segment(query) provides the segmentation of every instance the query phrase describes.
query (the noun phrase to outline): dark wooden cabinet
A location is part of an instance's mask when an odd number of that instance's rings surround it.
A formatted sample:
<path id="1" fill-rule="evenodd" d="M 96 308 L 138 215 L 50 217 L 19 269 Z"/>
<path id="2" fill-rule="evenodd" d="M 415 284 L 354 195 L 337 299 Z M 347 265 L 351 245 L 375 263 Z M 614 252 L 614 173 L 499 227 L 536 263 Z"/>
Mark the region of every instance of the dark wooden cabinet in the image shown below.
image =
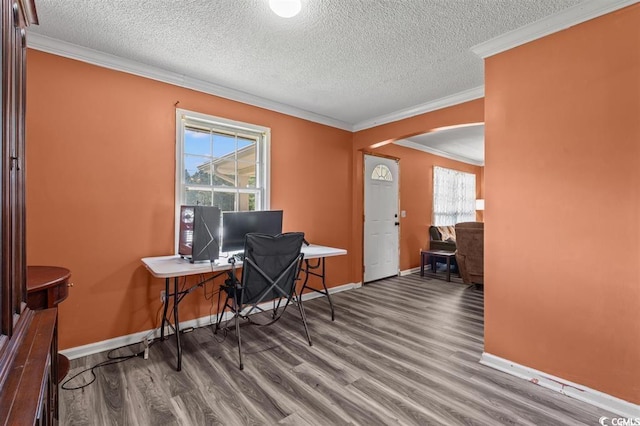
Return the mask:
<path id="1" fill-rule="evenodd" d="M 9 425 L 52 424 L 56 422 L 58 408 L 55 376 L 57 369 L 56 308 L 33 311 L 27 307 L 25 224 L 25 170 L 26 52 L 26 26 L 37 23 L 34 0 L 0 0 L 0 46 L 2 53 L 2 64 L 0 70 L 1 127 L 0 176 L 0 337 L 0 423 Z"/>

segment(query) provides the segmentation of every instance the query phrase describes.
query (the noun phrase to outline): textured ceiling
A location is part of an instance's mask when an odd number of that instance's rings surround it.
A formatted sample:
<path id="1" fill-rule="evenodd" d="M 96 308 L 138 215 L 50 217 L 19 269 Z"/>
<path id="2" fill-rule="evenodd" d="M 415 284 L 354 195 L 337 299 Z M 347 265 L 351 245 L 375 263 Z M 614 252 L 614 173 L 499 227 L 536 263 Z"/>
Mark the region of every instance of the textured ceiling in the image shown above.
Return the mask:
<path id="1" fill-rule="evenodd" d="M 36 0 L 40 26 L 31 28 L 31 32 L 192 77 L 354 125 L 402 110 L 482 86 L 483 82 L 483 61 L 469 50 L 472 46 L 577 4 L 581 0 L 303 0 L 302 12 L 294 18 L 284 19 L 272 14 L 266 0 Z"/>

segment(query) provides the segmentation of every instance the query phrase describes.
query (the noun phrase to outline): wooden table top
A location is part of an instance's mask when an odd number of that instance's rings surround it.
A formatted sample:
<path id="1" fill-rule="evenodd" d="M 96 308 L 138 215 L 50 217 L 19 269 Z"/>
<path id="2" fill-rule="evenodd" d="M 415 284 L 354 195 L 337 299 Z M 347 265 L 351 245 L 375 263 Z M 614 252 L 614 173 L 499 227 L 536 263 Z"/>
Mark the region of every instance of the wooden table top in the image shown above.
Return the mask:
<path id="1" fill-rule="evenodd" d="M 46 289 L 46 288 L 60 284 L 61 282 L 69 279 L 71 274 L 70 270 L 66 268 L 54 266 L 27 266 L 27 290 L 28 292 Z"/>
<path id="2" fill-rule="evenodd" d="M 455 252 L 444 250 L 423 250 L 420 252 L 425 253 L 430 255 L 445 256 L 455 256 Z"/>

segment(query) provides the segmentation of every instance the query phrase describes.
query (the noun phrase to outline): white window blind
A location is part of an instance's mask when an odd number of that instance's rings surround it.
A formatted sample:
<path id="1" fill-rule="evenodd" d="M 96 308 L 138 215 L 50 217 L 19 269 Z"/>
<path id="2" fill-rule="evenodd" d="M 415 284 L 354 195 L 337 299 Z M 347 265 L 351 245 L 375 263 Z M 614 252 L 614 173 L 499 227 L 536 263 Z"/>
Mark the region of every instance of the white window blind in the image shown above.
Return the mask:
<path id="1" fill-rule="evenodd" d="M 475 221 L 476 175 L 472 174 L 450 169 L 434 166 L 433 179 L 433 224 L 437 226 L 455 225 L 457 223 L 471 221 Z"/>

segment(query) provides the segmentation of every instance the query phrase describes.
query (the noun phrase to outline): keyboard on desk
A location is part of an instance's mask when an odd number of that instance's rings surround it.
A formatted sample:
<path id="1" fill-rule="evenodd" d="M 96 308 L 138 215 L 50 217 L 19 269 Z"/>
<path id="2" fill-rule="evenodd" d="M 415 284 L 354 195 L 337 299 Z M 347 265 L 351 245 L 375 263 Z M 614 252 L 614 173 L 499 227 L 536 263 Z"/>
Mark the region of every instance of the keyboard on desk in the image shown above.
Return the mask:
<path id="1" fill-rule="evenodd" d="M 236 253 L 232 256 L 236 262 L 243 262 L 245 257 L 245 255 L 242 251 L 241 253 Z"/>

